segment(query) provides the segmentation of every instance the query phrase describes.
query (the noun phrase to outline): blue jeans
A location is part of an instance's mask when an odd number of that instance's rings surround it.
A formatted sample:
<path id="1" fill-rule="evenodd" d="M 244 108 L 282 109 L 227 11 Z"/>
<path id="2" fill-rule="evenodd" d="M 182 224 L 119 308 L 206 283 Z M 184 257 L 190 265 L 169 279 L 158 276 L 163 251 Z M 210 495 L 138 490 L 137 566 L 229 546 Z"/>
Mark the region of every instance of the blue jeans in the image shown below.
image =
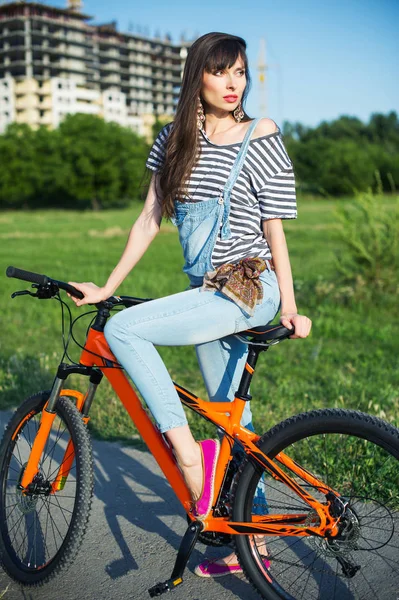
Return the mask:
<path id="1" fill-rule="evenodd" d="M 247 346 L 232 335 L 248 328 L 267 324 L 274 318 L 279 308 L 280 296 L 276 277 L 273 271 L 266 269 L 260 276 L 264 292 L 262 304 L 257 305 L 254 316 L 248 317 L 235 303 L 218 292 L 192 289 L 135 306 L 119 312 L 106 323 L 104 333 L 111 350 L 130 376 L 149 408 L 161 432 L 188 424 L 183 408 L 168 371 L 154 345 L 165 346 L 195 345 L 201 371 L 211 401 L 232 401 L 237 390 L 246 360 Z M 247 402 L 241 422 L 245 425 L 252 421 L 249 403 Z"/>

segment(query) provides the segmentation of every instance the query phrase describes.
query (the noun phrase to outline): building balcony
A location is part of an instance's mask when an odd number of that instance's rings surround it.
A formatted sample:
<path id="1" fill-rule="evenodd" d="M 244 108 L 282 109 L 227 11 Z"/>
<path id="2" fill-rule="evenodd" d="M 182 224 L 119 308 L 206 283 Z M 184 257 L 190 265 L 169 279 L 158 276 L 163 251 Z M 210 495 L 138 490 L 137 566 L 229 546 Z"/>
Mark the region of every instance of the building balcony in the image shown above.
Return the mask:
<path id="1" fill-rule="evenodd" d="M 174 47 L 175 50 L 173 51 L 170 46 L 160 46 L 157 48 L 152 48 L 149 52 L 154 56 L 171 58 L 180 61 L 178 62 L 182 62 L 182 59 L 180 55 L 180 46 L 178 47 Z"/>
<path id="2" fill-rule="evenodd" d="M 23 45 L 25 44 L 21 44 L 19 45 L 10 46 L 7 48 L 0 48 L 0 56 L 5 55 L 11 55 L 16 53 L 20 53 L 24 54 L 24 53 L 28 48 L 28 46 Z"/>
<path id="3" fill-rule="evenodd" d="M 137 91 L 145 93 L 147 98 L 150 100 L 152 99 L 154 94 L 162 91 L 163 97 L 167 97 L 170 96 L 174 98 L 178 98 L 180 92 L 162 89 L 162 90 L 159 89 L 157 90 L 152 87 L 150 88 L 145 88 L 142 86 L 126 83 L 121 83 L 121 87 L 122 91 L 126 90 L 130 90 L 130 95 L 136 94 Z"/>
<path id="4" fill-rule="evenodd" d="M 31 93 L 35 93 L 38 88 L 38 85 L 35 79 L 31 78 L 33 79 L 25 79 L 24 81 L 16 82 L 14 90 L 16 96 L 21 95 L 23 95 Z"/>
<path id="5" fill-rule="evenodd" d="M 138 67 L 147 69 L 150 73 L 151 71 L 151 61 L 149 61 L 141 60 L 135 57 L 135 58 L 130 59 L 128 63 L 124 60 L 125 61 L 120 61 L 125 65 L 129 65 L 129 68 L 138 66 Z M 123 67 L 126 68 L 126 67 L 127 66 Z"/>
<path id="6" fill-rule="evenodd" d="M 94 101 L 98 99 L 100 94 L 98 90 L 92 90 L 85 88 L 76 87 L 75 89 L 75 93 L 77 101 L 81 100 L 86 101 Z"/>
<path id="7" fill-rule="evenodd" d="M 151 64 L 152 64 L 150 59 L 148 60 L 140 59 L 136 57 L 127 59 L 126 57 L 117 57 L 106 52 L 100 52 L 95 53 L 99 58 L 108 59 L 112 59 L 125 68 L 129 68 L 130 65 L 137 65 L 149 68 L 151 68 Z"/>
<path id="8" fill-rule="evenodd" d="M 46 64 L 43 63 L 43 61 L 35 60 L 34 59 L 33 64 L 34 67 L 40 67 L 49 70 L 51 74 L 48 76 L 54 77 L 60 72 L 76 73 L 81 74 L 86 74 L 87 67 L 83 63 L 82 66 L 72 65 L 74 66 L 68 64 L 57 61 Z"/>
<path id="9" fill-rule="evenodd" d="M 180 61 L 182 60 L 180 54 L 180 47 L 179 47 L 174 51 L 173 51 L 170 49 L 165 49 L 164 54 L 166 56 Z"/>
<path id="10" fill-rule="evenodd" d="M 98 114 L 99 110 L 99 105 L 97 104 L 93 104 L 77 102 L 73 105 L 74 112 L 88 114 Z"/>
<path id="11" fill-rule="evenodd" d="M 121 86 L 123 87 L 127 87 L 145 91 L 149 91 L 149 92 L 153 90 L 153 86 L 151 85 L 144 85 L 137 82 L 133 82 L 125 81 L 121 80 Z"/>
<path id="12" fill-rule="evenodd" d="M 50 81 L 42 82 L 41 87 L 35 77 L 30 79 L 26 79 L 22 81 L 17 82 L 15 86 L 15 94 L 21 94 L 34 93 L 40 95 L 47 95 L 51 93 L 51 86 Z"/>
<path id="13" fill-rule="evenodd" d="M 18 58 L 16 59 L 10 59 L 8 63 L 6 64 L 7 63 L 0 64 L 0 68 L 4 68 L 9 69 L 13 67 L 17 67 L 20 66 L 25 67 L 26 63 L 25 60 L 21 59 L 22 58 Z"/>
<path id="14" fill-rule="evenodd" d="M 51 126 L 53 125 L 53 116 L 51 112 L 50 113 L 40 117 L 39 115 L 39 118 L 37 120 L 38 125 Z"/>
<path id="15" fill-rule="evenodd" d="M 120 74 L 121 70 L 118 64 L 100 64 L 98 68 L 98 69 L 101 73 L 103 71 L 107 73 L 112 72 Z"/>
<path id="16" fill-rule="evenodd" d="M 161 62 L 154 62 L 149 55 L 149 58 L 140 57 L 132 55 L 129 57 L 112 55 L 107 52 L 102 51 L 98 51 L 93 53 L 101 58 L 107 58 L 117 60 L 121 65 L 121 67 L 126 69 L 133 65 L 134 66 L 140 66 L 153 68 L 154 66 L 158 68 L 161 72 L 167 71 L 171 71 L 175 76 L 179 76 L 182 70 L 182 64 L 175 65 L 165 64 Z"/>
<path id="17" fill-rule="evenodd" d="M 174 76 L 167 73 L 158 73 L 157 75 L 153 74 L 151 75 L 151 79 L 156 81 L 157 82 L 153 85 L 158 85 L 160 81 L 162 82 L 175 84 L 177 85 L 181 85 L 181 78 L 179 77 Z"/>
<path id="18" fill-rule="evenodd" d="M 37 98 L 33 95 L 26 95 L 21 97 L 17 97 L 15 101 L 15 108 L 18 110 L 23 111 L 33 109 L 35 109 L 39 107 L 39 103 Z"/>
<path id="19" fill-rule="evenodd" d="M 143 41 L 137 39 L 131 38 L 127 41 L 128 49 L 133 50 L 140 52 L 146 53 L 151 51 L 151 42 L 145 41 L 143 44 Z"/>
<path id="20" fill-rule="evenodd" d="M 40 110 L 48 110 L 52 109 L 53 105 L 52 99 L 51 97 L 47 97 L 44 101 L 40 102 L 37 103 L 37 108 Z"/>
<path id="21" fill-rule="evenodd" d="M 79 40 L 71 39 L 71 37 L 61 32 L 53 33 L 44 33 L 40 31 L 32 31 L 32 40 L 33 44 L 40 44 L 44 41 L 55 42 L 61 42 L 80 47 L 85 48 L 91 48 L 92 44 L 91 40 Z"/>
<path id="22" fill-rule="evenodd" d="M 119 86 L 120 84 L 120 77 L 116 74 L 108 74 L 108 75 L 100 77 L 101 78 L 97 81 L 100 85 L 101 89 L 105 88 L 104 87 L 104 84 L 115 84 Z"/>
<path id="23" fill-rule="evenodd" d="M 122 65 L 120 71 L 127 75 L 132 76 L 138 77 L 151 78 L 151 68 L 146 69 L 141 66 L 140 68 L 135 68 L 135 65 L 130 65 L 129 67 L 123 66 Z"/>
<path id="24" fill-rule="evenodd" d="M 91 36 L 86 34 L 85 38 L 79 39 L 74 39 L 69 36 L 62 31 L 47 32 L 43 32 L 39 30 L 32 30 L 32 39 L 36 38 L 51 40 L 56 40 L 83 47 L 90 48 L 93 46 Z"/>
<path id="25" fill-rule="evenodd" d="M 91 26 L 85 23 L 80 19 L 74 19 L 73 16 L 61 15 L 48 17 L 43 15 L 35 15 L 31 16 L 32 30 L 34 29 L 34 23 L 45 23 L 53 25 L 56 23 L 64 28 L 80 32 L 86 33 Z"/>
<path id="26" fill-rule="evenodd" d="M 165 61 L 157 59 L 155 60 L 153 59 L 151 63 L 152 67 L 155 68 L 159 68 L 157 69 L 176 71 L 180 72 L 182 68 L 182 64 L 180 60 L 179 63 L 181 64 L 175 65 L 169 61 Z"/>
<path id="27" fill-rule="evenodd" d="M 15 118 L 16 122 L 21 123 L 26 123 L 31 124 L 34 119 L 34 117 L 27 112 L 25 111 L 20 111 L 16 113 L 16 117 Z"/>
<path id="28" fill-rule="evenodd" d="M 20 16 L 12 16 L 8 17 L 4 15 L 3 14 L 3 18 L 1 20 L 1 25 L 2 25 L 7 27 L 8 31 L 12 31 L 23 28 L 24 26 L 23 21 L 25 20 Z"/>
<path id="29" fill-rule="evenodd" d="M 170 93 L 174 90 L 168 89 L 166 88 L 161 85 L 155 85 L 154 87 L 153 85 L 151 89 L 155 92 L 161 92 L 166 94 L 169 93 Z"/>
<path id="30" fill-rule="evenodd" d="M 15 38 L 19 38 L 23 40 L 25 39 L 25 33 L 24 29 L 21 30 L 9 31 L 6 33 L 4 33 L 0 31 L 0 40 L 7 41 L 15 40 Z"/>
<path id="31" fill-rule="evenodd" d="M 180 46 L 174 47 L 176 51 L 172 51 L 170 46 L 166 46 L 160 45 L 158 49 L 151 47 L 145 47 L 132 43 L 131 41 L 127 42 L 119 37 L 110 37 L 108 36 L 104 37 L 100 34 L 97 31 L 92 38 L 100 44 L 106 46 L 113 46 L 118 49 L 121 47 L 125 48 L 126 47 L 131 51 L 146 55 L 155 56 L 163 56 L 183 62 L 180 56 Z"/>
<path id="32" fill-rule="evenodd" d="M 83 60 L 85 61 L 90 60 L 88 53 L 78 54 L 74 52 L 67 48 L 62 48 L 52 47 L 34 44 L 32 46 L 32 50 L 37 53 L 56 55 L 65 56 L 72 58 L 72 59 Z"/>
<path id="33" fill-rule="evenodd" d="M 120 59 L 120 55 L 118 51 L 113 48 L 109 48 L 111 49 L 99 49 L 95 52 L 100 56 L 117 59 L 118 60 Z"/>
<path id="34" fill-rule="evenodd" d="M 114 35 L 106 34 L 104 33 L 102 34 L 97 31 L 93 33 L 93 40 L 103 45 L 116 46 L 118 47 L 122 45 L 126 45 L 126 44 L 123 39 L 120 38 Z"/>
<path id="35" fill-rule="evenodd" d="M 130 69 L 120 67 L 118 71 L 119 72 L 123 75 L 130 77 L 134 77 L 143 79 L 151 81 L 152 77 L 151 73 L 149 73 L 133 71 Z"/>

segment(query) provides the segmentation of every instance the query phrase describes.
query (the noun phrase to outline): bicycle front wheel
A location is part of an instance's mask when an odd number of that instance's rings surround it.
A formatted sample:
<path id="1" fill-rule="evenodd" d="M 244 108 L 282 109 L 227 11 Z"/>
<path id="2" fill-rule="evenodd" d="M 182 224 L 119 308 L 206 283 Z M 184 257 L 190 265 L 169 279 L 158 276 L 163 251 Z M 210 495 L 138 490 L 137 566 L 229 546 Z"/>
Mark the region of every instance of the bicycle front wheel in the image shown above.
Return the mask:
<path id="1" fill-rule="evenodd" d="M 340 518 L 340 534 L 334 538 L 307 536 L 270 535 L 264 536 L 236 536 L 235 541 L 237 553 L 245 574 L 264 598 L 270 600 L 317 600 L 391 600 L 397 596 L 399 587 L 399 430 L 381 420 L 356 411 L 327 409 L 297 415 L 277 425 L 258 441 L 262 451 L 270 457 L 305 490 L 321 502 L 328 503 L 324 493 L 303 480 L 275 459 L 279 452 L 283 452 L 305 469 L 340 494 L 346 505 L 345 511 Z M 248 461 L 243 467 L 237 485 L 233 510 L 233 520 L 251 522 L 253 514 L 307 514 L 303 527 L 319 525 L 319 516 L 298 495 L 261 468 Z"/>
<path id="2" fill-rule="evenodd" d="M 89 515 L 93 490 L 93 470 L 90 437 L 80 414 L 72 402 L 66 397 L 59 398 L 55 419 L 42 456 L 39 463 L 39 471 L 35 478 L 35 490 L 28 494 L 22 493 L 18 486 L 22 478 L 39 425 L 43 408 L 49 396 L 49 392 L 41 392 L 27 399 L 16 412 L 9 423 L 0 446 L 0 559 L 5 571 L 15 580 L 26 585 L 43 584 L 63 568 L 69 566 L 74 559 L 81 543 Z M 60 472 L 60 465 L 70 464 L 68 475 L 58 481 L 57 476 Z M 56 491 L 53 487 L 57 479 Z"/>

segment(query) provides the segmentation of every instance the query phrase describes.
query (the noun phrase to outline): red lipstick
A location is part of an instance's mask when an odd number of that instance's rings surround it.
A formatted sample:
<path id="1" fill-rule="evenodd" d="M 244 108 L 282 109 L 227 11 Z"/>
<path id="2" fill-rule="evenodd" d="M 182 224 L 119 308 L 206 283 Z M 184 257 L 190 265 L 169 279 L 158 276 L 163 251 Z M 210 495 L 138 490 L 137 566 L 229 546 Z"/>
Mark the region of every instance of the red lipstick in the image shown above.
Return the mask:
<path id="1" fill-rule="evenodd" d="M 233 103 L 237 101 L 238 97 L 239 96 L 235 95 L 231 94 L 232 95 L 227 95 L 223 97 L 226 102 Z"/>

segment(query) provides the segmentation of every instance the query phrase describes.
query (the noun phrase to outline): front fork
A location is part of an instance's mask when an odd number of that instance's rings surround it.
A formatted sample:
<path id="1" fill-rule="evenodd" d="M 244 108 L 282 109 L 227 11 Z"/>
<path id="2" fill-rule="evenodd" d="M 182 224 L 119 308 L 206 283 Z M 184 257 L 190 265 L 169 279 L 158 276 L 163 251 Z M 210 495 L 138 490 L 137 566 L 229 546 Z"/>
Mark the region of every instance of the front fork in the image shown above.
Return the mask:
<path id="1" fill-rule="evenodd" d="M 76 390 L 62 389 L 68 373 L 64 367 L 59 371 L 55 380 L 48 400 L 43 409 L 37 433 L 33 443 L 29 458 L 24 470 L 19 486 L 22 491 L 28 492 L 30 485 L 39 471 L 39 463 L 47 443 L 56 414 L 56 408 L 59 397 L 64 396 L 72 397 L 76 399 L 76 406 L 78 410 L 82 415 L 83 422 L 87 425 L 89 418 L 89 411 L 97 388 L 102 376 L 101 371 L 94 371 L 90 376 L 90 381 L 88 389 L 85 395 Z M 50 494 L 52 494 L 63 489 L 73 463 L 75 454 L 72 440 L 69 439 L 64 455 L 55 478 L 51 485 Z"/>

